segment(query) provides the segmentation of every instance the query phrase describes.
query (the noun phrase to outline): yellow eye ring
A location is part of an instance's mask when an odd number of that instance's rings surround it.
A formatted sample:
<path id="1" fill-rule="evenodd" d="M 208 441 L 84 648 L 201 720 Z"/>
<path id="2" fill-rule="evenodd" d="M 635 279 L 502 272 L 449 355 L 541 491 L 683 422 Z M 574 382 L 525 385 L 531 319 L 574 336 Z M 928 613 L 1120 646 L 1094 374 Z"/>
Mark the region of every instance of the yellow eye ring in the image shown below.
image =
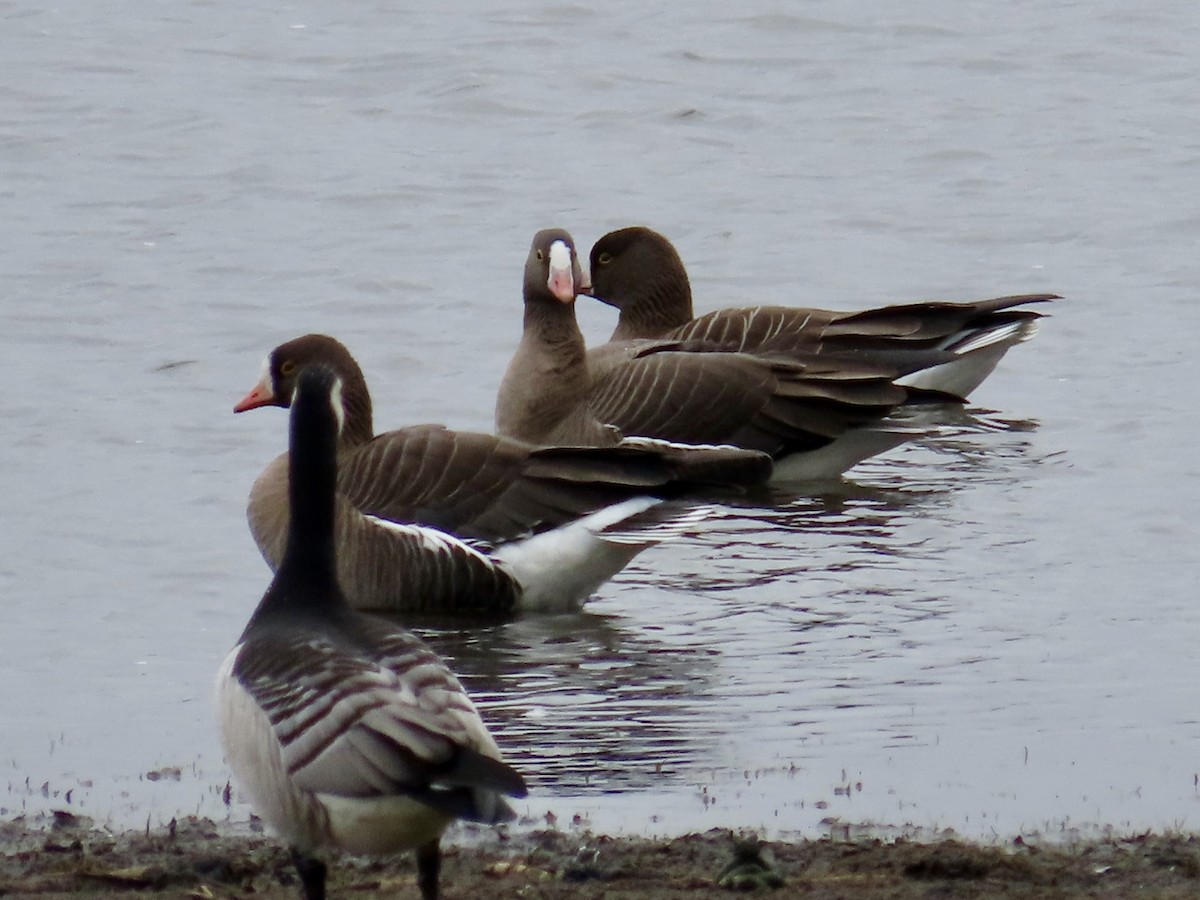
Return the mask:
<path id="1" fill-rule="evenodd" d="M 287 360 L 280 367 L 281 374 L 288 376 L 292 375 L 296 369 L 296 363 L 291 360 Z"/>
<path id="2" fill-rule="evenodd" d="M 613 258 L 611 253 L 603 252 L 597 257 L 597 265 L 606 265 L 610 263 Z"/>

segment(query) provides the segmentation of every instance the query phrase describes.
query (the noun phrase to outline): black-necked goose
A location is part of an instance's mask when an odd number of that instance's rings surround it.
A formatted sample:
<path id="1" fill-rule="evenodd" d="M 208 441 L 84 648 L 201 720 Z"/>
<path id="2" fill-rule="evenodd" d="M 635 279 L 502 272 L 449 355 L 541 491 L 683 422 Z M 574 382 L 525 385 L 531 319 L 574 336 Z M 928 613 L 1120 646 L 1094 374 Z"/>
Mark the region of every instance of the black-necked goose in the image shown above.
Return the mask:
<path id="1" fill-rule="evenodd" d="M 812 358 L 802 361 L 718 350 L 704 344 L 673 341 L 623 341 L 587 350 L 575 317 L 575 289 L 580 283 L 580 267 L 570 235 L 558 228 L 536 234 L 524 269 L 524 334 L 500 386 L 496 410 L 497 433 L 531 443 L 606 443 L 628 434 L 695 444 L 727 444 L 767 452 L 778 460 L 776 478 L 833 477 L 861 459 L 889 448 L 912 435 L 903 428 L 879 421 L 907 398 L 906 390 L 891 383 L 893 373 L 874 365 Z"/>
<path id="2" fill-rule="evenodd" d="M 234 407 L 237 412 L 268 405 L 288 406 L 299 373 L 315 363 L 330 367 L 341 378 L 345 425 L 339 437 L 336 511 L 339 581 L 352 606 L 363 609 L 457 613 L 503 613 L 574 608 L 643 549 L 693 528 L 710 510 L 706 507 L 664 503 L 660 499 L 700 485 L 748 485 L 766 480 L 772 464 L 764 455 L 727 448 L 700 449 L 652 446 L 534 448 L 490 435 L 452 431 L 437 425 L 419 425 L 374 436 L 371 399 L 360 367 L 343 344 L 326 335 L 307 335 L 279 345 L 268 356 L 260 382 Z M 288 459 L 286 453 L 269 464 L 253 485 L 248 505 L 249 527 L 265 559 L 274 567 L 282 558 L 288 526 Z"/>
<path id="3" fill-rule="evenodd" d="M 611 231 L 596 242 L 590 253 L 591 282 L 584 292 L 619 310 L 619 320 L 611 340 L 652 339 L 711 342 L 745 351 L 819 354 L 842 358 L 875 360 L 898 370 L 900 383 L 964 399 L 990 374 L 1009 348 L 1034 336 L 1040 314 L 1023 306 L 1062 299 L 1053 294 L 1032 294 L 969 302 L 922 302 L 849 312 L 774 306 L 725 308 L 694 318 L 691 286 L 678 252 L 664 236 L 648 228 L 637 226 Z"/>
<path id="4" fill-rule="evenodd" d="M 495 824 L 514 815 L 504 796 L 523 797 L 527 791 L 520 775 L 501 760 L 501 753 L 462 686 L 443 661 L 416 636 L 384 620 L 351 610 L 338 587 L 334 531 L 337 436 L 342 424 L 339 381 L 331 370 L 316 365 L 301 373 L 292 405 L 289 456 L 292 514 L 283 558 L 274 578 L 218 676 L 217 703 L 221 738 L 230 767 L 257 812 L 289 845 L 307 900 L 324 900 L 326 865 L 316 854 L 327 848 L 375 856 L 416 849 L 419 887 L 425 900 L 438 897 L 439 837 L 454 818 Z"/>

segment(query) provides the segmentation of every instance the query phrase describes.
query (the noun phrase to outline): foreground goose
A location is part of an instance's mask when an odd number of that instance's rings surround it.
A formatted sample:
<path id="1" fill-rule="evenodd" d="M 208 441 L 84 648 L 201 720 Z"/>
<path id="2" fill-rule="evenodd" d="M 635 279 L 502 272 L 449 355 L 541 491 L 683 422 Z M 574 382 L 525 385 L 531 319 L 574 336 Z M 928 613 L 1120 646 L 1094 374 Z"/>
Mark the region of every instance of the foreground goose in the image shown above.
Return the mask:
<path id="1" fill-rule="evenodd" d="M 887 449 L 912 435 L 880 420 L 908 398 L 907 390 L 892 383 L 893 373 L 875 365 L 813 358 L 803 361 L 716 350 L 700 342 L 662 341 L 616 341 L 588 352 L 577 323 L 574 302 L 582 276 L 570 234 L 555 228 L 536 234 L 526 263 L 524 279 L 524 323 L 522 339 L 501 383 L 496 410 L 496 428 L 501 435 L 536 444 L 577 443 L 607 444 L 628 434 L 696 444 L 728 444 L 763 451 L 778 459 L 776 479 L 834 477 L 861 459 Z"/>
<path id="2" fill-rule="evenodd" d="M 340 402 L 345 423 L 339 435 L 336 510 L 339 581 L 351 605 L 359 609 L 492 614 L 573 609 L 642 550 L 691 529 L 711 511 L 709 507 L 664 503 L 661 499 L 700 485 L 752 485 L 766 480 L 772 465 L 766 455 L 729 448 L 691 448 L 649 444 L 606 448 L 564 447 L 538 449 L 490 435 L 460 432 L 425 424 L 374 436 L 371 400 L 363 373 L 348 349 L 330 336 L 312 334 L 282 344 L 269 354 L 261 380 L 235 407 L 235 411 L 289 404 L 300 372 L 317 363 L 331 368 L 341 380 Z M 286 453 L 269 464 L 251 489 L 247 513 L 251 532 L 267 562 L 274 567 L 281 561 L 288 531 L 288 457 Z"/>
<path id="3" fill-rule="evenodd" d="M 316 854 L 325 848 L 378 856 L 416 848 L 420 891 L 425 900 L 437 898 L 441 833 L 454 818 L 494 824 L 514 816 L 503 796 L 524 797 L 527 791 L 520 775 L 501 761 L 501 753 L 455 675 L 418 637 L 383 620 L 350 610 L 338 586 L 335 567 L 334 510 L 337 435 L 343 424 L 339 381 L 329 369 L 310 366 L 299 378 L 292 406 L 289 462 L 292 515 L 285 552 L 277 573 L 218 675 L 217 698 L 221 738 L 229 764 L 256 811 L 288 844 L 307 900 L 324 900 L 326 865 Z"/>
<path id="4" fill-rule="evenodd" d="M 1020 295 L 972 302 L 923 302 L 850 312 L 767 306 L 722 309 L 694 318 L 690 283 L 678 252 L 664 236 L 644 227 L 630 227 L 608 233 L 595 243 L 590 254 L 591 285 L 584 292 L 621 311 L 613 341 L 641 338 L 707 341 L 749 352 L 819 353 L 847 359 L 871 359 L 896 368 L 904 384 L 964 399 L 992 372 L 1009 348 L 1035 335 L 1039 313 L 1021 306 L 1061 299 L 1055 294 Z"/>

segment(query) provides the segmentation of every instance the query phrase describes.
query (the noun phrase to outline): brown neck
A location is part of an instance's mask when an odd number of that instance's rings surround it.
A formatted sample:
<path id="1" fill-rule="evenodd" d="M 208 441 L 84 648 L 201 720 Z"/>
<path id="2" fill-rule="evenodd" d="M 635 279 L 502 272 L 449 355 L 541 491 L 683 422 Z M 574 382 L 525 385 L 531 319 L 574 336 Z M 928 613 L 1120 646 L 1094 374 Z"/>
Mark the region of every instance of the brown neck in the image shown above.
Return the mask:
<path id="1" fill-rule="evenodd" d="M 689 279 L 677 255 L 674 259 L 660 261 L 653 276 L 639 279 L 621 304 L 618 323 L 611 340 L 623 340 L 641 338 L 662 338 L 672 330 L 689 322 L 694 316 Z"/>
<path id="2" fill-rule="evenodd" d="M 343 383 L 343 402 L 346 416 L 339 442 L 339 449 L 358 447 L 374 438 L 372 402 L 363 375 L 358 370 L 356 378 L 346 378 Z"/>
<path id="3" fill-rule="evenodd" d="M 556 300 L 539 298 L 525 304 L 524 310 L 522 343 L 531 342 L 542 349 L 547 354 L 583 362 L 586 356 L 585 342 L 577 321 L 574 302 L 566 303 Z"/>
<path id="4" fill-rule="evenodd" d="M 374 437 L 372 404 L 366 381 L 360 366 L 346 347 L 334 338 L 327 335 L 314 333 L 299 337 L 280 345 L 273 350 L 269 359 L 271 371 L 271 387 L 276 405 L 286 406 L 290 404 L 295 386 L 294 373 L 316 364 L 328 367 L 341 382 L 341 395 L 345 419 L 338 442 L 339 449 L 358 447 Z"/>
<path id="5" fill-rule="evenodd" d="M 575 408 L 586 403 L 588 377 L 585 342 L 578 326 L 573 303 L 565 303 L 549 298 L 535 298 L 526 301 L 522 340 L 501 384 L 496 413 L 497 432 L 503 435 L 532 443 L 545 443 L 557 423 L 568 417 Z"/>

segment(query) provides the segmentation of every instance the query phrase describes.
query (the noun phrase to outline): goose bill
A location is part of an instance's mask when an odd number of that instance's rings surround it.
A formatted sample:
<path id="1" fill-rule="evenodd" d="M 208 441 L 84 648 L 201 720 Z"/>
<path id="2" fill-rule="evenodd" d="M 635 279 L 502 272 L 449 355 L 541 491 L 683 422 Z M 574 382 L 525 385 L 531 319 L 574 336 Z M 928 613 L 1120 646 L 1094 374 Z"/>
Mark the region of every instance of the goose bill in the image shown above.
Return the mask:
<path id="1" fill-rule="evenodd" d="M 551 246 L 549 252 L 549 273 L 547 285 L 551 293 L 560 301 L 564 303 L 573 302 L 576 294 L 571 256 L 570 250 L 563 241 L 557 240 Z"/>
<path id="2" fill-rule="evenodd" d="M 270 382 L 269 376 L 265 376 L 261 381 L 234 406 L 233 411 L 237 413 L 274 404 L 275 398 Z"/>

